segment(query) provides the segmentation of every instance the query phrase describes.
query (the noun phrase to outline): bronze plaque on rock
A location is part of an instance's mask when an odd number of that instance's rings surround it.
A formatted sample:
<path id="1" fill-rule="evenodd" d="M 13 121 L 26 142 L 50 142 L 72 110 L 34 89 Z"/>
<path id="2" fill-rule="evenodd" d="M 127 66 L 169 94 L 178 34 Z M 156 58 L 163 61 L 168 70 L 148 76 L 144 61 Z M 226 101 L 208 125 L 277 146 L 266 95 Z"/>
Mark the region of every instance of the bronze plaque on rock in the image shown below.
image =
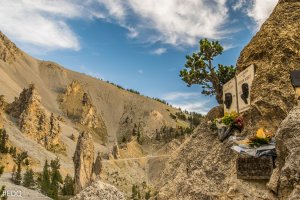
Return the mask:
<path id="1" fill-rule="evenodd" d="M 270 179 L 273 169 L 273 161 L 271 156 L 261 157 L 259 158 L 247 156 L 243 157 L 238 157 L 236 161 L 237 178 L 240 179 L 256 180 L 263 179 Z"/>

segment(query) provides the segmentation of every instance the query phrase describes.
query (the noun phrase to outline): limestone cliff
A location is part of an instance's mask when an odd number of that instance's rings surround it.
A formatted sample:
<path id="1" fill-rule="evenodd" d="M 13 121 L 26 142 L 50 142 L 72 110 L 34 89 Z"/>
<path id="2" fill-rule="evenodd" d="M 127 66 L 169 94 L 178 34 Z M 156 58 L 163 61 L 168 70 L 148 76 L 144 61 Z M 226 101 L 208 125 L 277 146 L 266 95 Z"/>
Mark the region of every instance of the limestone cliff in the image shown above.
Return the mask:
<path id="1" fill-rule="evenodd" d="M 100 182 L 102 181 L 97 181 L 90 186 L 86 188 L 81 192 L 71 199 L 72 200 L 99 200 L 103 199 L 108 200 L 125 200 L 125 197 L 123 193 L 121 192 L 115 187 L 106 183 Z"/>
<path id="2" fill-rule="evenodd" d="M 300 69 L 300 20 L 300 2 L 293 0 L 280 0 L 278 4 L 269 18 L 262 26 L 259 32 L 253 38 L 241 53 L 237 63 L 237 67 L 238 73 L 253 63 L 256 67 L 256 74 L 253 83 L 251 93 L 251 98 L 252 104 L 251 109 L 244 114 L 248 125 L 246 128 L 249 134 L 259 127 L 265 127 L 275 132 L 280 123 L 287 115 L 295 103 L 295 93 L 290 80 L 290 70 Z"/>
<path id="3" fill-rule="evenodd" d="M 52 113 L 50 117 L 46 114 L 45 110 L 41 104 L 41 98 L 33 84 L 31 84 L 28 89 L 24 89 L 21 93 L 19 97 L 15 99 L 15 101 L 8 105 L 6 110 L 8 114 L 18 119 L 18 124 L 21 131 L 28 136 L 47 148 L 47 149 L 51 149 L 62 145 L 59 139 L 59 135 L 61 134 L 61 130 L 59 122 L 56 117 Z"/>
<path id="4" fill-rule="evenodd" d="M 4 61 L 5 62 L 11 63 L 11 62 L 15 61 L 17 55 L 19 55 L 23 53 L 18 49 L 14 43 L 12 43 L 0 30 L 0 60 Z"/>
<path id="5" fill-rule="evenodd" d="M 91 136 L 88 132 L 82 132 L 78 138 L 76 149 L 73 159 L 74 165 L 74 173 L 75 171 L 74 177 L 75 187 L 74 187 L 76 195 L 78 193 L 92 183 L 94 156 L 94 149 L 93 140 Z"/>
<path id="6" fill-rule="evenodd" d="M 92 102 L 91 98 L 88 93 L 83 90 L 83 86 L 77 81 L 73 81 L 70 85 L 68 85 L 64 93 L 58 97 L 61 107 L 62 111 L 70 118 L 78 124 L 80 129 L 88 129 L 92 132 L 102 140 L 102 142 L 106 142 L 107 136 L 107 130 L 104 122 L 101 116 L 97 111 Z"/>

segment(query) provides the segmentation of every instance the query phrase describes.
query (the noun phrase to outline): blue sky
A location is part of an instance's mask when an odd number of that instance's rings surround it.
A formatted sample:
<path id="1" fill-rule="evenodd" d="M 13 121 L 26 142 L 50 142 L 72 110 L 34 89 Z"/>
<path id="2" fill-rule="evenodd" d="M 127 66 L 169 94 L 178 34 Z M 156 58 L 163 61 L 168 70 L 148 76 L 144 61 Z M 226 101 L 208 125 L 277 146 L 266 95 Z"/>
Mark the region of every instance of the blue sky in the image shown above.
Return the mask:
<path id="1" fill-rule="evenodd" d="M 36 58 L 54 61 L 70 69 L 81 72 L 116 83 L 126 88 L 135 89 L 148 96 L 164 99 L 174 105 L 190 111 L 205 113 L 216 104 L 214 97 L 206 97 L 202 95 L 200 86 L 187 87 L 178 75 L 185 62 L 185 56 L 197 50 L 200 38 L 208 38 L 212 40 L 219 40 L 225 48 L 224 53 L 215 60 L 215 64 L 220 63 L 234 66 L 241 50 L 250 40 L 272 11 L 278 0 L 165 0 L 161 1 L 149 0 L 87 0 L 83 1 L 77 0 L 18 0 L 12 1 L 0 0 L 0 30 L 21 48 Z"/>

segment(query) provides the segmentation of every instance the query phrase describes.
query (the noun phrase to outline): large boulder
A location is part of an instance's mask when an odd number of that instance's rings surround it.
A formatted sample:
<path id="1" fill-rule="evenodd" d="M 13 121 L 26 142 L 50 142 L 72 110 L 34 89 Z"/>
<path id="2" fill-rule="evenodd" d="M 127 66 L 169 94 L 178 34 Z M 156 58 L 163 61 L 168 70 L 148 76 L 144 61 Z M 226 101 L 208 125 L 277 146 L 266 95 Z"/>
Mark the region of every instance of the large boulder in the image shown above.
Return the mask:
<path id="1" fill-rule="evenodd" d="M 69 200 L 125 200 L 125 197 L 123 193 L 121 192 L 115 187 L 111 185 L 102 182 L 100 181 L 96 181 L 98 182 L 94 182 L 93 184 L 86 188 L 74 197 Z"/>
<path id="2" fill-rule="evenodd" d="M 276 134 L 276 149 L 278 156 L 276 160 L 277 168 L 274 172 L 270 181 L 272 187 L 271 188 L 276 194 L 277 192 L 280 199 L 293 199 L 292 196 L 299 194 L 300 180 L 300 105 L 296 105 L 291 111 L 286 118 L 281 124 Z"/>
<path id="3" fill-rule="evenodd" d="M 280 123 L 287 115 L 296 103 L 295 92 L 290 79 L 290 71 L 300 69 L 300 20 L 300 1 L 290 0 L 280 0 L 278 4 L 269 18 L 262 26 L 259 32 L 255 35 L 247 46 L 243 49 L 237 62 L 237 72 L 240 72 L 253 63 L 256 67 L 256 72 L 251 91 L 251 97 L 252 105 L 250 109 L 243 114 L 248 125 L 246 128 L 247 132 L 253 132 L 260 127 L 264 127 L 272 131 L 276 131 Z"/>

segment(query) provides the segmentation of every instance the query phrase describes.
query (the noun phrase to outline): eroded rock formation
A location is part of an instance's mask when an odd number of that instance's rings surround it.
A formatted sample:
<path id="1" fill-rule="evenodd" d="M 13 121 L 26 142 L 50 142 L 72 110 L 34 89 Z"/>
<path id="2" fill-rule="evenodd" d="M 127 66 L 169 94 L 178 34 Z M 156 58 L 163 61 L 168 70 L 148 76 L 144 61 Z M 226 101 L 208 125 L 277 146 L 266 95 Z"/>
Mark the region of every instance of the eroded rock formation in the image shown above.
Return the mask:
<path id="1" fill-rule="evenodd" d="M 125 200 L 125 197 L 123 193 L 121 192 L 115 187 L 111 185 L 104 183 L 100 181 L 97 181 L 90 186 L 86 188 L 81 192 L 71 199 L 72 200 L 99 200 L 103 199 L 108 200 Z"/>
<path id="2" fill-rule="evenodd" d="M 77 81 L 74 81 L 66 88 L 65 93 L 58 97 L 61 104 L 61 108 L 66 115 L 74 121 L 81 125 L 84 129 L 88 128 L 90 131 L 95 133 L 104 142 L 106 141 L 107 133 L 106 127 L 104 122 L 101 116 L 97 111 L 92 102 L 90 95 L 83 90 L 83 86 Z"/>
<path id="3" fill-rule="evenodd" d="M 82 132 L 78 138 L 77 144 L 75 152 L 73 159 L 74 163 L 74 172 L 75 172 L 74 176 L 75 188 L 74 186 L 75 192 L 76 195 L 78 193 L 92 183 L 93 179 L 93 175 L 94 153 L 94 149 L 93 140 L 91 136 L 88 132 Z"/>
<path id="4" fill-rule="evenodd" d="M 56 117 L 52 113 L 50 117 L 46 114 L 45 110 L 41 104 L 41 98 L 33 84 L 31 84 L 28 89 L 24 89 L 21 93 L 19 97 L 15 99 L 15 101 L 8 105 L 6 110 L 8 114 L 18 119 L 18 124 L 21 131 L 44 146 L 48 149 L 52 149 L 56 146 L 62 145 L 59 139 L 59 135 L 61 134 L 61 130 L 59 122 Z"/>
<path id="5" fill-rule="evenodd" d="M 113 146 L 112 154 L 114 158 L 115 159 L 119 159 L 120 158 L 120 154 L 119 149 L 117 142 L 115 142 Z"/>
<path id="6" fill-rule="evenodd" d="M 23 53 L 18 49 L 14 43 L 12 43 L 0 30 L 0 60 L 4 61 L 5 62 L 11 63 L 12 62 L 16 59 L 16 55 L 21 54 Z"/>
<path id="7" fill-rule="evenodd" d="M 295 93 L 290 80 L 290 71 L 300 69 L 300 21 L 295 19 L 300 19 L 300 2 L 292 0 L 280 0 L 274 11 L 266 22 L 262 26 L 260 30 L 243 50 L 237 62 L 237 67 L 238 73 L 253 63 L 256 67 L 256 72 L 251 91 L 251 98 L 252 104 L 251 109 L 247 111 L 244 115 L 248 124 L 246 128 L 249 134 L 260 127 L 264 127 L 272 131 L 276 131 L 281 121 L 285 118 L 296 102 Z"/>

